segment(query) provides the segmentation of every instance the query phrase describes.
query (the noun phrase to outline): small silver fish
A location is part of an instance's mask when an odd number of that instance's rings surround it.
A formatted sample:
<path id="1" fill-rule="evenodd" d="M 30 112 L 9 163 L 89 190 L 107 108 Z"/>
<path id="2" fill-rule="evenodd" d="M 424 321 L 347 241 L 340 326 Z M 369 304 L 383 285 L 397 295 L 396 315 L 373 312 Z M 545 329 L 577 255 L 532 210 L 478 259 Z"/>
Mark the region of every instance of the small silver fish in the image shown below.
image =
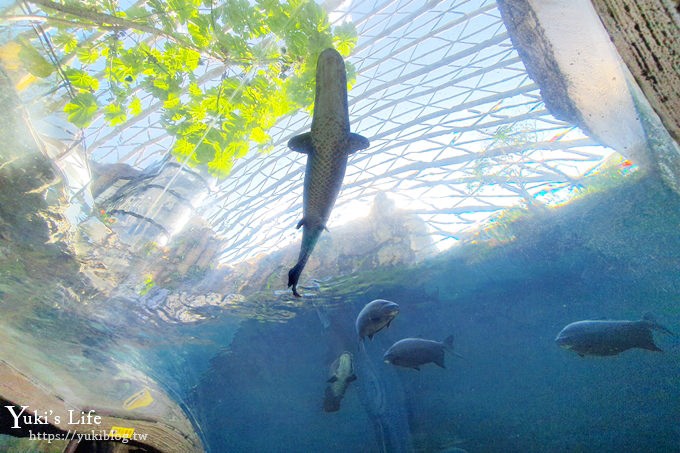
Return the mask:
<path id="1" fill-rule="evenodd" d="M 451 335 L 442 342 L 418 338 L 406 338 L 398 341 L 389 348 L 384 355 L 384 361 L 393 365 L 416 369 L 420 370 L 419 366 L 429 363 L 434 363 L 445 369 L 444 358 L 445 350 L 453 351 L 453 336 Z"/>
<path id="2" fill-rule="evenodd" d="M 376 299 L 365 305 L 358 315 L 355 324 L 356 331 L 362 341 L 366 336 L 371 340 L 376 333 L 389 325 L 399 312 L 399 305 L 393 302 L 383 299 Z"/>
<path id="3" fill-rule="evenodd" d="M 674 335 L 671 331 L 656 322 L 652 315 L 647 314 L 639 321 L 619 320 L 585 320 L 572 323 L 563 328 L 554 341 L 561 347 L 574 351 L 579 355 L 608 356 L 616 355 L 629 349 L 637 348 L 660 352 L 662 351 L 654 342 L 652 331 L 658 330 L 668 334 Z"/>

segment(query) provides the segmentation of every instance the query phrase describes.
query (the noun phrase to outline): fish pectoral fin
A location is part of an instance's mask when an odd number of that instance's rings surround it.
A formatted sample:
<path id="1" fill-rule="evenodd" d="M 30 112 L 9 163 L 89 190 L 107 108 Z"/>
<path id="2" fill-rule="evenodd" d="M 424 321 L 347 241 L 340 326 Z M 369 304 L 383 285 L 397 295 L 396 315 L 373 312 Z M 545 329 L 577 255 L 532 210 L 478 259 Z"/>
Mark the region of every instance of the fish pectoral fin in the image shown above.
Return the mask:
<path id="1" fill-rule="evenodd" d="M 358 134 L 350 133 L 349 136 L 348 150 L 348 154 L 351 154 L 359 150 L 365 149 L 370 146 L 370 141 L 366 138 Z"/>
<path id="2" fill-rule="evenodd" d="M 296 228 L 296 229 L 300 229 L 305 223 L 305 219 L 304 218 L 302 219 L 297 223 Z"/>
<path id="3" fill-rule="evenodd" d="M 347 382 L 352 382 L 356 380 L 357 380 L 357 376 L 354 374 L 353 374 L 347 378 Z"/>
<path id="4" fill-rule="evenodd" d="M 417 366 L 413 366 L 412 368 L 416 370 L 420 371 L 420 368 Z"/>
<path id="5" fill-rule="evenodd" d="M 289 140 L 288 145 L 289 148 L 294 151 L 306 154 L 311 154 L 314 150 L 314 145 L 313 147 L 311 132 L 307 132 L 293 137 Z"/>
<path id="6" fill-rule="evenodd" d="M 333 383 L 337 381 L 338 380 L 337 376 L 333 375 L 335 376 L 333 376 L 326 381 L 329 383 Z"/>

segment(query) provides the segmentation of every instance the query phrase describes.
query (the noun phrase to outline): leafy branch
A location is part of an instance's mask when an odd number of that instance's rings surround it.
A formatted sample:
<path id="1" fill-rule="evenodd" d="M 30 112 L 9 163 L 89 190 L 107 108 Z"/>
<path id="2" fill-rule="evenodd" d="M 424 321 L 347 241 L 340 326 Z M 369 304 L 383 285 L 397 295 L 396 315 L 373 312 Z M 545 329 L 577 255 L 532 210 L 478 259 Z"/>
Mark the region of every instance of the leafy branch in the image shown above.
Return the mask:
<path id="1" fill-rule="evenodd" d="M 270 129 L 281 117 L 312 106 L 316 57 L 326 47 L 335 47 L 342 55 L 349 55 L 357 41 L 356 31 L 351 24 L 332 26 L 325 11 L 312 0 L 145 0 L 122 10 L 117 2 L 98 2 L 94 0 L 28 0 L 41 9 L 24 14 L 25 20 L 46 22 L 53 54 L 59 62 L 61 73 L 75 93 L 63 108 L 70 122 L 79 127 L 87 127 L 100 115 L 109 126 L 122 128 L 151 106 L 160 105 L 161 125 L 175 138 L 171 152 L 180 160 L 206 167 L 213 175 L 226 176 L 236 160 L 254 148 L 265 152 L 271 148 Z M 45 57 L 39 40 L 21 36 L 0 51 L 0 58 L 9 56 L 21 62 L 24 70 L 40 79 L 49 79 L 58 74 L 53 64 Z M 216 64 L 224 68 L 221 78 L 206 80 L 204 76 L 214 70 Z M 351 80 L 353 68 L 347 65 Z M 12 20 L 22 20 L 17 13 Z"/>
<path id="2" fill-rule="evenodd" d="M 184 47 L 193 49 L 200 52 L 205 50 L 195 45 L 189 40 L 175 33 L 170 33 L 160 29 L 155 28 L 146 24 L 129 20 L 123 17 L 115 16 L 101 12 L 91 8 L 87 8 L 76 4 L 62 4 L 54 2 L 50 0 L 29 0 L 34 4 L 39 6 L 44 10 L 52 10 L 56 11 L 79 18 L 76 25 L 83 26 L 88 24 L 82 20 L 90 21 L 90 26 L 109 30 L 134 30 L 160 37 L 166 38 Z M 220 55 L 210 55 L 216 58 L 221 59 Z"/>

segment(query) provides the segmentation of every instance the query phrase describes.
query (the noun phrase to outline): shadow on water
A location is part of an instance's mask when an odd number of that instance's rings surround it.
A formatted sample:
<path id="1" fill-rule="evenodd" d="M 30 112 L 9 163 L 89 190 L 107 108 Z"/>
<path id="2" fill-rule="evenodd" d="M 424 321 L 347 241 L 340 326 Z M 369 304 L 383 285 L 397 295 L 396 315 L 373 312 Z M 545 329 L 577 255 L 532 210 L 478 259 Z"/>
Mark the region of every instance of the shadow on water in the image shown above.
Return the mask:
<path id="1" fill-rule="evenodd" d="M 376 348 L 371 345 L 367 346 L 362 343 L 356 356 L 357 372 L 359 377 L 358 386 L 365 409 L 372 419 L 379 451 L 384 452 L 407 452 L 412 450 L 410 430 L 406 408 L 403 388 L 394 370 L 388 367 L 374 365 L 382 362 L 382 350 Z"/>

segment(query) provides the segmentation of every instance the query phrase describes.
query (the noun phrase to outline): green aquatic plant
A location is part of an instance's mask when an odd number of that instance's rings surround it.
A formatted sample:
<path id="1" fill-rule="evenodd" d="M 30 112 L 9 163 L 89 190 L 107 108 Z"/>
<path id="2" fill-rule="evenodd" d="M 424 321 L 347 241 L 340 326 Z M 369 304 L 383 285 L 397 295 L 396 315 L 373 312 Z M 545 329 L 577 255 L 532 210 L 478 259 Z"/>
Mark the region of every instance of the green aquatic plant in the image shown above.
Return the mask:
<path id="1" fill-rule="evenodd" d="M 70 96 L 61 106 L 71 123 L 84 129 L 100 117 L 110 126 L 123 128 L 145 117 L 153 110 L 161 110 L 163 127 L 175 138 L 171 151 L 178 159 L 193 165 L 205 165 L 214 176 L 227 176 L 235 159 L 242 157 L 253 147 L 265 153 L 272 148 L 268 132 L 277 120 L 300 109 L 309 109 L 313 103 L 316 56 L 325 48 L 334 47 L 344 56 L 349 55 L 358 38 L 352 24 L 331 25 L 325 10 L 312 0 L 181 0 L 137 2 L 124 9 L 118 1 L 100 2 L 85 0 L 29 0 L 28 4 L 41 10 L 28 16 L 14 16 L 14 20 L 40 20 L 49 25 L 39 39 L 24 33 L 2 49 L 0 54 L 17 62 L 35 79 L 58 85 L 65 82 Z M 353 79 L 354 69 L 348 64 L 349 80 Z"/>

